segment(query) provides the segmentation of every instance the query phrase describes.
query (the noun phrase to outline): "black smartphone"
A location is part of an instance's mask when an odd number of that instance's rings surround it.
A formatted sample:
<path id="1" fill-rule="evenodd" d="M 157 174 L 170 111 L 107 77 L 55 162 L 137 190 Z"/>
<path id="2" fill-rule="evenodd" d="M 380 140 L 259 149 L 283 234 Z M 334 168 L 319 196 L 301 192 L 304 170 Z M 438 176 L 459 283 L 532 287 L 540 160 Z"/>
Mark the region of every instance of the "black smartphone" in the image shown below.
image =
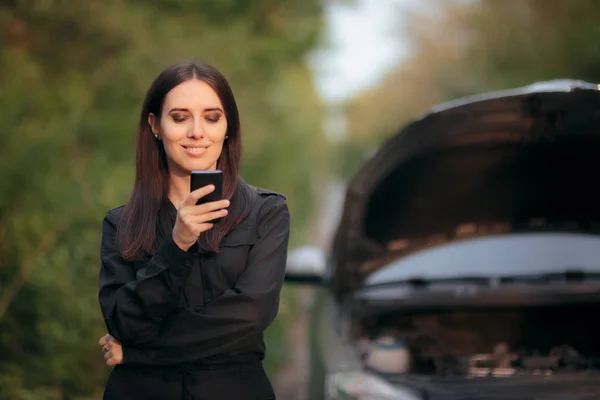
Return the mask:
<path id="1" fill-rule="evenodd" d="M 191 172 L 190 187 L 190 191 L 193 191 L 205 186 L 212 184 L 215 188 L 215 190 L 197 201 L 197 205 L 215 201 L 222 200 L 222 171 L 218 170 L 200 170 Z M 220 222 L 222 218 L 211 221 L 212 223 L 216 223 Z"/>

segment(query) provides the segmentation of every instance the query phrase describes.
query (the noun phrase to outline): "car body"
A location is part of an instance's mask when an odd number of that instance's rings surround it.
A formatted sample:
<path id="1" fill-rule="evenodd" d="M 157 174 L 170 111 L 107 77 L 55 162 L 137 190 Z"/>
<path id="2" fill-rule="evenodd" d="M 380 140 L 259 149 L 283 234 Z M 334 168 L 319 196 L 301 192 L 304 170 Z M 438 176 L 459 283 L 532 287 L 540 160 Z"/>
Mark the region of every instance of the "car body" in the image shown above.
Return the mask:
<path id="1" fill-rule="evenodd" d="M 600 168 L 600 93 L 598 85 L 580 81 L 555 80 L 505 91 L 485 94 L 438 105 L 407 125 L 386 143 L 348 182 L 341 216 L 330 247 L 324 251 L 311 245 L 289 252 L 286 282 L 317 285 L 319 293 L 312 309 L 312 387 L 310 399 L 409 400 L 600 399 L 600 324 L 595 323 L 600 311 L 600 195 L 595 178 Z"/>

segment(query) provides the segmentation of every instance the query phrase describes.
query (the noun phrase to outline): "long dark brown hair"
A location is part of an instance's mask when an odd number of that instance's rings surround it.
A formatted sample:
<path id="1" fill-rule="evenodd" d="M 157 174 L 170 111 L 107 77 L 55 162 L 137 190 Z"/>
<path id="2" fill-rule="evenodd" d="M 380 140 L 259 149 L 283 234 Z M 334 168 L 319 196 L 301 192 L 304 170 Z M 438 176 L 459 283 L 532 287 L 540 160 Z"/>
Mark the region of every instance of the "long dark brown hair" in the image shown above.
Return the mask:
<path id="1" fill-rule="evenodd" d="M 169 203 L 168 194 L 170 181 L 166 154 L 162 143 L 154 138 L 148 119 L 150 112 L 160 118 L 164 100 L 168 92 L 176 86 L 185 81 L 197 79 L 207 83 L 218 95 L 223 105 L 227 123 L 227 136 L 220 156 L 217 162 L 217 168 L 223 171 L 223 198 L 230 199 L 229 213 L 221 222 L 202 234 L 199 239 L 199 246 L 206 251 L 217 252 L 222 239 L 245 217 L 251 199 L 249 186 L 237 184 L 242 150 L 239 115 L 233 93 L 226 79 L 217 69 L 206 63 L 197 61 L 176 64 L 167 68 L 156 77 L 146 94 L 138 123 L 136 145 L 136 173 L 132 193 L 123 210 L 118 229 L 118 241 L 123 257 L 128 260 L 137 259 L 154 251 L 160 234 L 172 229 L 172 221 L 159 217 L 159 213 Z"/>

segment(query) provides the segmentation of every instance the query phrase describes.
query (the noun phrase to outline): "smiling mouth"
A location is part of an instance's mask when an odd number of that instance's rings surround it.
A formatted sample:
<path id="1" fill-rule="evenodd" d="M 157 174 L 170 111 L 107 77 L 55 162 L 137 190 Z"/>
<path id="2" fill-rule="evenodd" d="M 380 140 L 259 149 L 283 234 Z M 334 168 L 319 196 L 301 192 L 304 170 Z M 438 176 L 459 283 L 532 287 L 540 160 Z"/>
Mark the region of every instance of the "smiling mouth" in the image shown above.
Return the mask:
<path id="1" fill-rule="evenodd" d="M 205 151 L 209 146 L 181 146 L 187 151 L 193 153 L 201 153 Z"/>

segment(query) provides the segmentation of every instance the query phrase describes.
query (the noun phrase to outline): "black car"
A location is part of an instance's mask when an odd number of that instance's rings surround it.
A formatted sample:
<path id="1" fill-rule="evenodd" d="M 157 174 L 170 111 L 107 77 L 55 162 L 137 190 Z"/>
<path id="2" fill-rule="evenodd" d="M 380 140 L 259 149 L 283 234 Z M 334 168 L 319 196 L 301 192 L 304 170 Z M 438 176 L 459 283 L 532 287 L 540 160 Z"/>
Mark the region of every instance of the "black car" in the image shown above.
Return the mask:
<path id="1" fill-rule="evenodd" d="M 600 169 L 600 91 L 598 85 L 579 81 L 563 80 L 538 83 L 527 87 L 481 95 L 439 105 L 409 124 L 385 144 L 348 183 L 343 209 L 331 248 L 324 252 L 313 246 L 290 251 L 286 281 L 321 286 L 321 294 L 313 307 L 312 382 L 319 383 L 309 399 L 490 400 L 600 399 L 600 315 L 600 196 L 598 176 Z"/>

